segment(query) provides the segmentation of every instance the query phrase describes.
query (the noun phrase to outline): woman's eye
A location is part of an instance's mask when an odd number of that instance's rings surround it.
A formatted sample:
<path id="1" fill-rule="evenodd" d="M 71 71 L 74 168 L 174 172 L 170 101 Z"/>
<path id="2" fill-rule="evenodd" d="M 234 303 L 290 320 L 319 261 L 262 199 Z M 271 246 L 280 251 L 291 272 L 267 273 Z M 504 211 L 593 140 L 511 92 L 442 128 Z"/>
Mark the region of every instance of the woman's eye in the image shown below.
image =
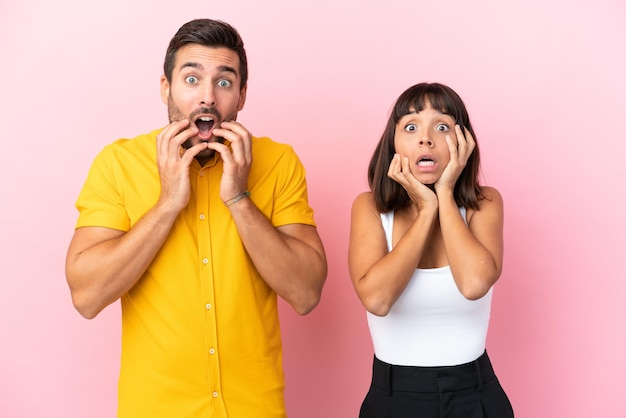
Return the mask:
<path id="1" fill-rule="evenodd" d="M 436 126 L 437 131 L 444 132 L 448 132 L 450 129 L 448 125 L 446 124 L 440 124 Z"/>
<path id="2" fill-rule="evenodd" d="M 231 86 L 231 82 L 229 80 L 221 79 L 223 80 L 219 80 L 217 84 L 221 87 L 229 87 Z"/>
<path id="3" fill-rule="evenodd" d="M 405 131 L 409 132 L 413 132 L 416 131 L 417 128 L 415 124 L 410 123 L 405 126 Z"/>
<path id="4" fill-rule="evenodd" d="M 198 81 L 197 77 L 193 76 L 187 76 L 185 79 L 185 81 L 189 84 L 196 84 Z"/>

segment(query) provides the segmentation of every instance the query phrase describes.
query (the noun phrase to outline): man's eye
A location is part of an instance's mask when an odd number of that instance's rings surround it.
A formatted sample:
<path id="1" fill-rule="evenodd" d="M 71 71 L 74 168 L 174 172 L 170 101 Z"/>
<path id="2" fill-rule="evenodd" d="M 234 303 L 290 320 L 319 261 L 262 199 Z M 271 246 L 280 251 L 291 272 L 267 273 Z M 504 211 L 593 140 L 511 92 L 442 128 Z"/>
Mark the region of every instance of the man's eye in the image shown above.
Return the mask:
<path id="1" fill-rule="evenodd" d="M 405 127 L 405 131 L 409 132 L 413 132 L 416 131 L 417 128 L 416 128 L 415 124 L 410 123 L 412 124 L 407 124 Z"/>
<path id="2" fill-rule="evenodd" d="M 193 76 L 187 76 L 185 79 L 186 82 L 190 84 L 196 84 L 198 81 L 197 77 Z"/>
<path id="3" fill-rule="evenodd" d="M 223 80 L 219 80 L 217 84 L 221 87 L 229 87 L 231 86 L 231 82 L 229 80 L 221 79 Z"/>
<path id="4" fill-rule="evenodd" d="M 449 127 L 447 124 L 440 124 L 435 128 L 439 131 L 444 132 L 448 132 L 450 128 Z"/>

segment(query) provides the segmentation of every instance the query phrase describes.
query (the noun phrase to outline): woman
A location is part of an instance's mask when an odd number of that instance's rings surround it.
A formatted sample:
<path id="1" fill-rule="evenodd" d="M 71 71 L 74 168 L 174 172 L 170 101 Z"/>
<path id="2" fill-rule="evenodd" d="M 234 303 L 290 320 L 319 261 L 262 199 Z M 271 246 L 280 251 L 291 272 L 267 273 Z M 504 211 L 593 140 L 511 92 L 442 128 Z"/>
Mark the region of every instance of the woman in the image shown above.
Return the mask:
<path id="1" fill-rule="evenodd" d="M 511 405 L 497 379 L 485 350 L 493 286 L 501 274 L 503 253 L 503 204 L 501 196 L 496 189 L 478 184 L 479 152 L 467 111 L 460 97 L 449 87 L 436 83 L 422 83 L 409 88 L 398 99 L 369 165 L 368 178 L 371 191 L 360 194 L 353 203 L 349 255 L 349 267 L 353 285 L 366 311 L 375 352 L 371 387 L 361 407 L 360 418 L 409 417 L 485 417 L 504 418 L 513 416 Z"/>

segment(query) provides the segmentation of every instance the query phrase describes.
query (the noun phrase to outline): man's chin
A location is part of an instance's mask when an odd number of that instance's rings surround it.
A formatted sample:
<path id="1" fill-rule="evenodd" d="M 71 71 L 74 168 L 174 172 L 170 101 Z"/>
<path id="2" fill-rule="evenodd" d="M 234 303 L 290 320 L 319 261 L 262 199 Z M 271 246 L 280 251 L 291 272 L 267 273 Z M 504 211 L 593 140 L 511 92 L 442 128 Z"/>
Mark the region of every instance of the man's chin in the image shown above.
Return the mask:
<path id="1" fill-rule="evenodd" d="M 195 145 L 202 143 L 207 143 L 215 141 L 216 138 L 212 137 L 209 139 L 201 139 L 196 136 L 197 137 L 194 137 L 190 138 L 183 142 L 182 146 L 184 149 L 188 149 Z"/>
<path id="2" fill-rule="evenodd" d="M 197 154 L 197 157 L 204 158 L 210 158 L 214 156 L 215 155 L 215 151 L 211 149 L 204 149 Z"/>

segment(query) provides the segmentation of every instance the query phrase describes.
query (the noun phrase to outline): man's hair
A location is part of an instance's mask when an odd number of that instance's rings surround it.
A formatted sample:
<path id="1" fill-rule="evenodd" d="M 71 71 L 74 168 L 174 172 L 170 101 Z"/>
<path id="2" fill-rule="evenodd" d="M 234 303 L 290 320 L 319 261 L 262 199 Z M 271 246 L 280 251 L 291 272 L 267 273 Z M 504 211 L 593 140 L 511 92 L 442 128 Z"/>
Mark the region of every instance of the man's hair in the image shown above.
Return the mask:
<path id="1" fill-rule="evenodd" d="M 378 210 L 383 213 L 409 206 L 411 201 L 405 189 L 394 180 L 388 177 L 388 171 L 395 152 L 395 146 L 394 142 L 396 126 L 399 120 L 412 111 L 418 112 L 422 111 L 427 103 L 434 109 L 450 116 L 463 128 L 467 129 L 475 140 L 476 136 L 473 131 L 465 105 L 456 92 L 449 87 L 438 83 L 420 83 L 409 88 L 403 92 L 397 100 L 390 115 L 385 129 L 377 145 L 368 167 L 368 182 Z M 478 143 L 475 148 L 455 185 L 454 196 L 457 205 L 473 209 L 478 209 L 478 200 L 482 198 L 478 177 L 480 162 Z"/>
<path id="2" fill-rule="evenodd" d="M 248 75 L 248 67 L 246 54 L 243 41 L 237 30 L 227 23 L 218 20 L 206 19 L 195 19 L 181 26 L 170 42 L 166 54 L 164 64 L 164 73 L 170 84 L 176 60 L 176 55 L 179 49 L 188 44 L 197 44 L 213 48 L 224 47 L 233 51 L 239 56 L 239 69 L 241 80 L 240 90 L 246 86 Z"/>

